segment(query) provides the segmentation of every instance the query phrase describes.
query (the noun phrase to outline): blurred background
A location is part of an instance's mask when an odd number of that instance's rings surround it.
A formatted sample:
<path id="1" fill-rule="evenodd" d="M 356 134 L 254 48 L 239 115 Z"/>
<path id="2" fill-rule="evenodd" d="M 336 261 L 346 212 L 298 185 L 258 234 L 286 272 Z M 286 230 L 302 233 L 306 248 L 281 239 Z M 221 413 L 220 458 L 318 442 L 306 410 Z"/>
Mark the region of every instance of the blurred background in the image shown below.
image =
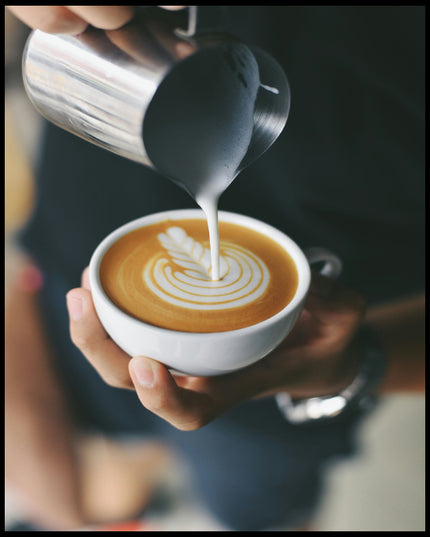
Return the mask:
<path id="1" fill-rule="evenodd" d="M 425 527 L 425 480 L 424 395 L 399 395 L 384 398 L 378 408 L 365 423 L 361 437 L 360 454 L 354 460 L 337 464 L 331 474 L 328 488 L 315 529 L 325 531 L 423 531 Z M 5 281 L 6 301 L 9 282 L 22 255 L 15 243 L 15 236 L 30 214 L 34 197 L 33 172 L 37 154 L 37 144 L 40 126 L 40 117 L 27 98 L 22 82 L 21 69 L 22 52 L 29 30 L 5 10 Z M 162 499 L 154 503 L 145 516 L 145 522 L 155 529 L 163 531 L 206 531 L 223 529 L 202 507 L 193 492 L 186 466 L 173 454 L 161 453 L 159 449 L 147 448 L 147 464 L 139 460 L 143 453 L 129 452 L 131 462 L 136 459 L 143 475 L 150 465 L 156 474 L 153 479 L 157 480 Z M 109 460 L 118 456 L 114 448 L 100 438 L 88 443 L 87 458 L 104 456 L 105 468 L 109 468 Z M 6 531 L 22 517 L 19 500 L 6 485 Z M 120 480 L 120 476 L 110 476 L 104 471 L 104 479 Z M 131 472 L 131 465 L 124 465 L 124 475 Z"/>

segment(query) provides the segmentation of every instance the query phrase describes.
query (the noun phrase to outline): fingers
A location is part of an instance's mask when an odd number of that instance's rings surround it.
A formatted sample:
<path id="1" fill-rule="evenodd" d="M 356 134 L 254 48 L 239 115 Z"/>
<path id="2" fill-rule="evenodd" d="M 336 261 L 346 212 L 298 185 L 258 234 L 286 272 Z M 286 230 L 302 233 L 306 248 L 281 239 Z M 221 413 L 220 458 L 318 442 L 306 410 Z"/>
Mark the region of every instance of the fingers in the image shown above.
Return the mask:
<path id="1" fill-rule="evenodd" d="M 138 396 L 142 404 L 148 409 L 181 430 L 196 430 L 215 418 L 213 400 L 209 393 L 196 391 L 178 386 L 174 378 L 165 366 L 154 360 L 144 357 L 136 357 L 129 361 L 129 370 Z"/>
<path id="2" fill-rule="evenodd" d="M 292 332 L 279 347 L 271 359 L 274 370 L 283 371 L 286 376 L 279 375 L 279 379 L 295 389 L 308 386 L 313 390 L 318 383 L 326 384 L 325 377 L 332 381 L 334 377 L 345 370 L 345 360 L 350 361 L 345 352 L 358 327 L 363 320 L 365 311 L 365 302 L 359 294 L 337 282 L 313 272 L 311 286 L 304 309 Z M 308 382 L 314 377 L 315 383 Z"/>
<path id="3" fill-rule="evenodd" d="M 72 341 L 82 352 L 107 384 L 114 387 L 134 389 L 128 371 L 129 356 L 116 345 L 106 332 L 100 322 L 95 311 L 90 291 L 83 288 L 78 288 L 70 291 L 67 295 L 67 304 L 69 312 L 70 332 Z"/>
<path id="4" fill-rule="evenodd" d="M 66 6 L 8 6 L 8 9 L 17 17 L 31 28 L 38 29 L 48 33 L 69 34 L 77 34 L 84 31 L 88 24 L 83 18 L 69 10 Z"/>
<path id="5" fill-rule="evenodd" d="M 181 430 L 195 430 L 207 424 L 241 402 L 251 399 L 266 389 L 264 370 L 256 365 L 228 374 L 212 377 L 201 377 L 172 375 L 166 367 L 158 362 L 146 357 L 139 356 L 132 359 L 129 363 L 130 375 L 141 403 L 148 409 Z"/>
<path id="6" fill-rule="evenodd" d="M 321 276 L 315 275 L 304 311 L 297 324 L 300 335 L 294 345 L 288 344 L 289 338 L 275 351 L 264 359 L 242 370 L 230 374 L 209 378 L 172 375 L 164 365 L 150 358 L 139 356 L 131 359 L 108 336 L 97 317 L 91 297 L 87 268 L 82 275 L 82 288 L 71 290 L 67 296 L 70 319 L 70 330 L 72 339 L 105 381 L 112 386 L 134 389 L 142 405 L 180 430 L 194 430 L 203 426 L 240 402 L 259 396 L 271 394 L 286 388 L 298 396 L 331 393 L 338 376 L 338 364 L 337 353 L 342 353 L 346 342 L 364 314 L 364 303 L 358 295 L 335 282 L 329 292 Z"/>
<path id="7" fill-rule="evenodd" d="M 174 377 L 165 366 L 149 358 L 136 357 L 131 360 L 110 338 L 99 321 L 92 301 L 87 267 L 82 275 L 82 287 L 70 291 L 67 295 L 67 303 L 69 314 L 71 339 L 97 371 L 106 383 L 114 387 L 135 389 L 142 404 L 148 409 L 181 430 L 195 430 L 212 420 L 227 408 L 238 402 L 235 398 L 228 398 L 226 394 L 239 394 L 238 386 L 235 390 L 229 385 L 228 389 L 226 383 L 232 383 L 232 378 L 221 383 L 219 379 L 209 379 L 198 377 Z"/>
<path id="8" fill-rule="evenodd" d="M 8 6 L 9 10 L 22 21 L 33 29 L 39 29 L 47 33 L 66 34 L 71 34 L 75 35 L 84 31 L 89 24 L 97 28 L 108 30 L 118 29 L 131 20 L 134 14 L 134 6 L 84 6 Z"/>
<path id="9" fill-rule="evenodd" d="M 120 28 L 132 19 L 134 14 L 134 6 L 93 6 L 80 5 L 76 6 L 7 6 L 10 11 L 25 24 L 34 29 L 38 29 L 48 33 L 65 34 L 70 34 L 75 35 L 84 31 L 89 24 L 97 28 L 108 30 L 114 30 Z M 173 11 L 182 9 L 188 6 L 159 6 L 165 9 Z"/>
<path id="10" fill-rule="evenodd" d="M 307 311 L 311 314 L 314 320 L 320 324 L 321 328 L 330 327 L 334 329 L 341 325 L 354 327 L 363 319 L 366 306 L 364 299 L 360 294 L 336 281 L 323 276 L 317 273 L 312 273 L 312 281 L 305 307 Z"/>
<path id="11" fill-rule="evenodd" d="M 134 14 L 134 6 L 92 6 L 80 5 L 78 6 L 66 6 L 70 11 L 88 23 L 97 28 L 108 30 L 112 30 L 120 28 L 132 19 Z"/>

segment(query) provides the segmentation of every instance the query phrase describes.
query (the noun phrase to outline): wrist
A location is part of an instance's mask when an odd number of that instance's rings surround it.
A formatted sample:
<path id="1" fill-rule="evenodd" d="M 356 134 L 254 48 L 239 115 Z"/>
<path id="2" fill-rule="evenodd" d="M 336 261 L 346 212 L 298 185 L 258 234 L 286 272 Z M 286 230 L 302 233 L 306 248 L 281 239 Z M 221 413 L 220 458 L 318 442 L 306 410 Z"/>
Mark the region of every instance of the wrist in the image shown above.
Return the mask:
<path id="1" fill-rule="evenodd" d="M 348 361 L 350 365 L 347 370 L 343 369 L 339 377 L 339 386 L 345 386 L 334 394 L 315 397 L 305 399 L 295 400 L 287 393 L 280 393 L 275 396 L 279 409 L 287 420 L 293 423 L 302 423 L 333 418 L 352 408 L 366 408 L 372 403 L 374 394 L 381 382 L 385 373 L 385 353 L 377 335 L 370 327 L 363 325 L 359 329 L 346 351 L 348 358 L 354 356 L 354 359 Z"/>

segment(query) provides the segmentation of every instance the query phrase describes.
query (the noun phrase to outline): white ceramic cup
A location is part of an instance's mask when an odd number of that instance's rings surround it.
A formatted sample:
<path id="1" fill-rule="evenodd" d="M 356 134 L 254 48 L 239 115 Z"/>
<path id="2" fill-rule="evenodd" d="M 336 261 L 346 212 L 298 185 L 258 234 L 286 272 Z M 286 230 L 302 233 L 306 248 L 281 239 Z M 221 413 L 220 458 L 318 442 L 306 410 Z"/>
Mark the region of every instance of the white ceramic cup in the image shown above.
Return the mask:
<path id="1" fill-rule="evenodd" d="M 101 285 L 99 274 L 100 263 L 107 250 L 122 236 L 132 231 L 167 219 L 176 220 L 198 218 L 205 218 L 201 209 L 182 209 L 152 214 L 138 219 L 124 225 L 107 236 L 96 249 L 90 261 L 89 273 L 92 296 L 99 319 L 107 332 L 120 348 L 131 356 L 143 355 L 159 361 L 179 373 L 198 376 L 210 376 L 228 373 L 245 367 L 261 359 L 275 349 L 290 332 L 302 311 L 311 281 L 310 262 L 325 262 L 321 273 L 330 277 L 337 277 L 341 269 L 341 262 L 335 255 L 324 249 L 313 249 L 307 256 L 292 239 L 277 229 L 261 221 L 239 214 L 219 211 L 219 220 L 239 225 L 258 231 L 274 240 L 286 250 L 295 263 L 298 271 L 298 287 L 292 300 L 279 312 L 268 319 L 247 327 L 230 331 L 211 333 L 193 333 L 170 330 L 154 326 L 132 317 L 120 309 L 108 298 Z"/>

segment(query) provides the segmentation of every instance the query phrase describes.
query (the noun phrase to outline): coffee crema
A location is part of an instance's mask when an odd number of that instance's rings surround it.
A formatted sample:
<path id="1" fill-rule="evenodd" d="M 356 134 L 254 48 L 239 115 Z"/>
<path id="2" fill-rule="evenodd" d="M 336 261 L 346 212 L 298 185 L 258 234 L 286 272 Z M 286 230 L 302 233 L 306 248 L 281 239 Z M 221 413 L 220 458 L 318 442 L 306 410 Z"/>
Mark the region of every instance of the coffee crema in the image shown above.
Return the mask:
<path id="1" fill-rule="evenodd" d="M 219 222 L 220 246 L 219 280 L 213 282 L 207 225 L 205 219 L 184 219 L 180 220 L 167 220 L 134 230 L 120 238 L 105 254 L 100 265 L 100 278 L 102 286 L 108 297 L 123 311 L 138 319 L 161 328 L 189 332 L 218 332 L 234 330 L 258 323 L 278 313 L 291 301 L 298 287 L 298 276 L 295 264 L 286 251 L 272 239 L 263 234 L 240 225 L 223 222 Z"/>

